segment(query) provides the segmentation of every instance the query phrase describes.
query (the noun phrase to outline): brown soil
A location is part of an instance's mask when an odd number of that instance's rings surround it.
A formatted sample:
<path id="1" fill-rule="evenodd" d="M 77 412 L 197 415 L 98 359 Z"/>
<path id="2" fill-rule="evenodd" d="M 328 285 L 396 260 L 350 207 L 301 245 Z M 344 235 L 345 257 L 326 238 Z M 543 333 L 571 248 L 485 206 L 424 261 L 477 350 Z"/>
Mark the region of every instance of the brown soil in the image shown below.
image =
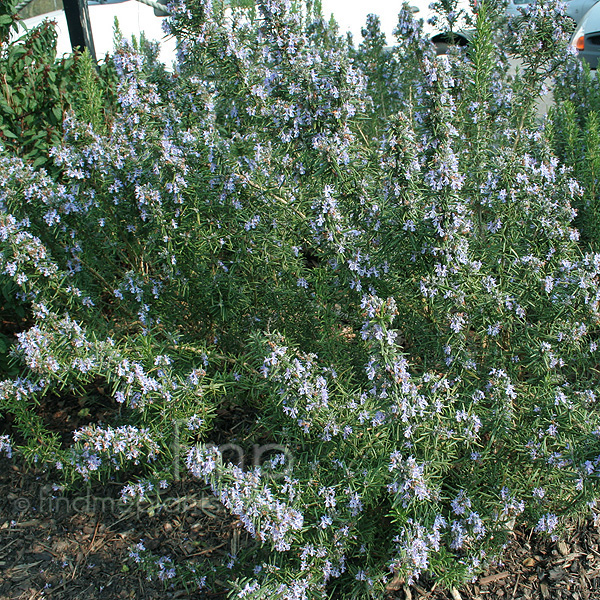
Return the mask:
<path id="1" fill-rule="evenodd" d="M 157 580 L 149 581 L 129 556 L 129 548 L 142 540 L 148 549 L 177 559 L 203 557 L 224 561 L 240 542 L 240 532 L 235 523 L 203 486 L 194 481 L 183 481 L 171 487 L 163 498 L 166 507 L 161 514 L 153 515 L 151 511 L 124 507 L 116 502 L 116 486 L 106 486 L 63 497 L 52 489 L 47 475 L 20 469 L 13 460 L 2 458 L 0 462 L 0 600 L 81 600 L 180 598 L 224 599 L 227 593 L 224 585 L 200 594 L 170 587 Z M 553 542 L 523 531 L 516 532 L 503 562 L 472 583 L 458 590 L 440 590 L 422 583 L 408 588 L 399 584 L 396 592 L 390 592 L 389 600 L 600 600 L 600 530 L 589 520 L 573 525 L 561 541 Z"/>
<path id="2" fill-rule="evenodd" d="M 148 550 L 177 559 L 203 557 L 226 559 L 232 544 L 239 541 L 239 531 L 218 502 L 196 481 L 183 481 L 171 487 L 162 499 L 163 506 L 161 514 L 153 514 L 150 507 L 128 507 L 118 502 L 117 486 L 96 487 L 66 494 L 53 490 L 47 474 L 27 472 L 18 468 L 13 461 L 3 458 L 0 462 L 0 600 L 35 600 L 39 599 L 72 600 L 152 599 L 159 598 L 224 598 L 224 589 L 212 590 L 202 596 L 173 588 L 156 579 L 151 582 L 129 556 L 129 549 L 142 540 Z"/>

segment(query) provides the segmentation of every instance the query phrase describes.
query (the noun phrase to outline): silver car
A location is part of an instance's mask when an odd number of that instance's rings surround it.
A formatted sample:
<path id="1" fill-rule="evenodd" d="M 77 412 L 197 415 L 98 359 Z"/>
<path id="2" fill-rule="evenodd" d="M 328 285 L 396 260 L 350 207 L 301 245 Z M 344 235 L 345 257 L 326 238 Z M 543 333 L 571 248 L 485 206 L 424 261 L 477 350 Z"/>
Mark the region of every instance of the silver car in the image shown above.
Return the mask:
<path id="1" fill-rule="evenodd" d="M 579 24 L 571 40 L 571 45 L 578 50 L 578 54 L 579 58 L 586 61 L 589 65 L 591 69 L 597 69 L 600 52 L 600 3 L 597 3 L 588 10 Z"/>
<path id="2" fill-rule="evenodd" d="M 598 0 L 566 0 L 566 15 L 572 18 L 576 25 L 579 24 L 589 10 L 596 4 Z"/>
<path id="3" fill-rule="evenodd" d="M 572 19 L 575 25 L 579 23 L 591 7 L 595 5 L 598 0 L 565 0 L 566 7 L 565 11 L 566 15 Z M 526 8 L 529 4 L 533 4 L 536 0 L 509 0 L 506 9 L 506 15 L 510 17 L 519 17 L 522 13 L 522 9 Z"/>
<path id="4" fill-rule="evenodd" d="M 467 46 L 472 40 L 474 34 L 474 30 L 461 29 L 455 33 L 452 42 L 448 33 L 437 33 L 430 38 L 435 45 L 439 54 L 443 54 L 449 45 L 454 44 L 461 46 Z M 573 22 L 573 26 L 575 29 L 586 14 L 600 0 L 564 0 L 566 5 L 565 9 L 565 13 Z M 506 5 L 505 12 L 507 18 L 526 19 L 526 12 L 529 6 L 535 3 L 537 0 L 508 0 Z M 475 2 L 475 13 L 477 9 L 477 2 Z"/>
<path id="5" fill-rule="evenodd" d="M 534 1 L 532 0 L 508 0 L 508 4 L 507 4 L 505 13 L 507 17 L 515 17 L 521 15 L 520 9 L 525 8 Z"/>

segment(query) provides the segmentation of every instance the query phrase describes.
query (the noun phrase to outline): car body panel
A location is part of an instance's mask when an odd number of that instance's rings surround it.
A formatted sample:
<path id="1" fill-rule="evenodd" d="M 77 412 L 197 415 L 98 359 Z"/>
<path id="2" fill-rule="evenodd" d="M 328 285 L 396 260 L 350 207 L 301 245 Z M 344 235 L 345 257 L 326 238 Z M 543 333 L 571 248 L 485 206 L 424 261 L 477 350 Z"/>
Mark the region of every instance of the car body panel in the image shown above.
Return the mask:
<path id="1" fill-rule="evenodd" d="M 507 17 L 517 17 L 521 15 L 523 9 L 526 9 L 528 5 L 532 3 L 532 0 L 509 0 L 506 8 L 505 13 Z"/>
<path id="2" fill-rule="evenodd" d="M 576 24 L 579 24 L 587 12 L 596 4 L 598 0 L 566 0 L 566 14 L 574 20 Z"/>
<path id="3" fill-rule="evenodd" d="M 591 69 L 597 69 L 600 56 L 600 3 L 597 3 L 589 9 L 579 24 L 571 39 L 571 45 L 578 50 L 578 57 L 588 63 Z"/>
<path id="4" fill-rule="evenodd" d="M 565 0 L 565 13 L 577 24 L 581 21 L 589 9 L 593 7 L 599 0 Z M 536 1 L 534 0 L 509 0 L 506 9 L 505 14 L 509 17 L 517 17 L 521 15 L 523 10 Z"/>

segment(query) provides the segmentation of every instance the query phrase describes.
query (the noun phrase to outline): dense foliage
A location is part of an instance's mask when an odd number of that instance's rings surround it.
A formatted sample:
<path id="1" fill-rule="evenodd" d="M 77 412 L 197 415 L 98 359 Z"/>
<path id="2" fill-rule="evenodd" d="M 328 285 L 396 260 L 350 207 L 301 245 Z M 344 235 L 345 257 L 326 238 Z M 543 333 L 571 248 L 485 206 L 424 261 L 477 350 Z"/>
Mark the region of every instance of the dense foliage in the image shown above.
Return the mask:
<path id="1" fill-rule="evenodd" d="M 600 121 L 600 88 L 597 78 L 591 72 L 586 62 L 572 62 L 557 81 L 554 92 L 557 102 L 551 113 L 550 131 L 555 151 L 560 160 L 573 169 L 573 174 L 582 185 L 582 193 L 574 204 L 577 211 L 575 223 L 581 233 L 584 247 L 595 250 L 599 249 L 600 236 L 598 175 L 600 167 Z"/>
<path id="2" fill-rule="evenodd" d="M 385 47 L 375 18 L 370 18 L 358 49 L 350 48 L 315 5 L 263 0 L 255 14 L 242 9 L 225 10 L 218 1 L 171 2 L 169 28 L 180 41 L 178 71 L 170 76 L 122 39 L 115 53 L 115 108 L 105 112 L 89 101 L 66 113 L 61 141 L 49 151 L 53 167 L 43 171 L 8 145 L 0 158 L 0 269 L 19 289 L 19 298 L 30 307 L 30 322 L 12 348 L 20 372 L 0 382 L 0 411 L 13 422 L 12 445 L 28 459 L 60 468 L 64 483 L 118 477 L 124 502 L 142 501 L 167 486 L 184 470 L 205 483 L 256 540 L 224 565 L 174 562 L 136 547 L 131 556 L 162 579 L 182 578 L 214 592 L 225 579 L 232 598 L 381 597 L 385 590 L 427 574 L 446 586 L 474 576 L 500 553 L 517 520 L 555 536 L 564 517 L 595 506 L 600 464 L 600 414 L 597 407 L 600 255 L 581 243 L 573 221 L 583 190 L 553 148 L 568 156 L 573 142 L 537 124 L 535 100 L 548 76 L 569 66 L 562 12 L 553 1 L 538 5 L 518 28 L 507 26 L 487 3 L 479 4 L 473 43 L 438 60 L 407 5 L 400 10 L 396 47 Z M 91 385 L 110 392 L 114 419 L 77 429 L 69 446 L 45 425 L 38 409 L 52 394 L 84 395 Z M 248 416 L 235 438 L 218 439 L 217 411 L 232 406 Z M 231 449 L 256 444 L 269 450 L 254 467 L 228 460 Z M 497 30 L 504 27 L 523 63 L 518 75 L 509 75 L 507 55 L 497 44 Z M 88 99 L 101 97 L 103 87 L 88 69 L 79 77 Z"/>

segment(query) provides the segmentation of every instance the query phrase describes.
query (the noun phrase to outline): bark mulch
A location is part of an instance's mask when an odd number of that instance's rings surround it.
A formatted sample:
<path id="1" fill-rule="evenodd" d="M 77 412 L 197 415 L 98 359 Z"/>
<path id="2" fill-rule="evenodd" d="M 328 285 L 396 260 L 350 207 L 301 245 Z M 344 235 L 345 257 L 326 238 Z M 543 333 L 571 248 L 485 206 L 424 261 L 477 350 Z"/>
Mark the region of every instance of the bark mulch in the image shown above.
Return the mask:
<path id="1" fill-rule="evenodd" d="M 170 588 L 157 580 L 150 581 L 129 557 L 129 548 L 141 541 L 157 554 L 181 558 L 206 557 L 221 561 L 234 553 L 241 540 L 239 527 L 199 483 L 192 481 L 181 481 L 168 490 L 165 507 L 160 515 L 137 508 L 127 509 L 117 502 L 117 486 L 80 490 L 65 497 L 53 490 L 46 474 L 22 470 L 12 460 L 1 458 L 0 463 L 0 600 L 96 600 L 192 598 L 225 599 L 225 587 L 200 595 Z M 398 585 L 398 589 L 390 593 L 389 600 L 600 600 L 600 529 L 590 519 L 573 524 L 561 540 L 554 542 L 525 531 L 516 531 L 502 563 L 461 589 L 439 590 L 425 582 L 409 587 Z"/>

